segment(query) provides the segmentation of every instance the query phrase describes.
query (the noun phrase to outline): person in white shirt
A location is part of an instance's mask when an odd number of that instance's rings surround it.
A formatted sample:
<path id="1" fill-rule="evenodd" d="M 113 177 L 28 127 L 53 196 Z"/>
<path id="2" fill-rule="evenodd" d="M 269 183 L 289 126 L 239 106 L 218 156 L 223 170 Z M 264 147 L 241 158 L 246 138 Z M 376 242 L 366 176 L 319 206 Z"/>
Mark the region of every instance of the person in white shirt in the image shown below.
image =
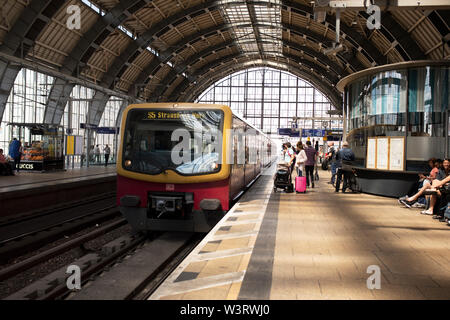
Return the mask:
<path id="1" fill-rule="evenodd" d="M 307 159 L 307 156 L 303 148 L 303 145 L 301 144 L 297 144 L 298 155 L 297 153 L 296 158 L 295 166 L 297 170 L 297 174 L 298 176 L 302 176 L 302 174 L 305 170 L 305 163 Z"/>
<path id="2" fill-rule="evenodd" d="M 295 154 L 292 148 L 290 143 L 284 143 L 283 145 L 283 149 L 282 156 L 283 160 L 286 164 L 290 166 L 292 164 L 294 157 L 295 159 Z"/>
<path id="3" fill-rule="evenodd" d="M 96 147 L 94 151 L 96 162 L 99 163 L 100 161 L 100 150 L 99 145 L 96 145 Z"/>

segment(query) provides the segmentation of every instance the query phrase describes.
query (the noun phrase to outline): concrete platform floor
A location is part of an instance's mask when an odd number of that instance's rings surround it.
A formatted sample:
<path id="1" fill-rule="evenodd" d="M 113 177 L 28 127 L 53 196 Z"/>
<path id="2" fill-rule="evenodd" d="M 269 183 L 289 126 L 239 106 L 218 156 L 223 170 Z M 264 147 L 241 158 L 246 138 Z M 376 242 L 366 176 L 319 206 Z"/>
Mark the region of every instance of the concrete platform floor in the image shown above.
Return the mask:
<path id="1" fill-rule="evenodd" d="M 245 195 L 238 205 L 243 209 L 232 212 L 211 233 L 150 299 L 157 299 L 322 299 L 450 299 L 450 227 L 431 218 L 420 214 L 420 210 L 401 207 L 395 199 L 363 194 L 335 193 L 333 187 L 326 183 L 330 178 L 330 173 L 319 170 L 320 181 L 305 194 L 271 193 L 269 201 L 265 201 L 272 189 L 273 180 L 263 176 L 252 191 Z M 380 282 L 381 289 L 367 289 L 367 280 L 372 273 L 367 273 L 368 266 L 379 266 L 381 273 Z"/>
<path id="2" fill-rule="evenodd" d="M 21 186 L 21 189 L 32 187 L 37 184 L 55 181 L 55 183 L 62 182 L 65 180 L 83 178 L 87 177 L 94 178 L 104 175 L 116 174 L 116 165 L 109 165 L 108 167 L 100 166 L 95 166 L 71 169 L 64 171 L 50 171 L 42 173 L 43 172 L 31 172 L 21 171 L 14 176 L 0 176 L 0 193 L 10 190 L 13 187 Z"/>

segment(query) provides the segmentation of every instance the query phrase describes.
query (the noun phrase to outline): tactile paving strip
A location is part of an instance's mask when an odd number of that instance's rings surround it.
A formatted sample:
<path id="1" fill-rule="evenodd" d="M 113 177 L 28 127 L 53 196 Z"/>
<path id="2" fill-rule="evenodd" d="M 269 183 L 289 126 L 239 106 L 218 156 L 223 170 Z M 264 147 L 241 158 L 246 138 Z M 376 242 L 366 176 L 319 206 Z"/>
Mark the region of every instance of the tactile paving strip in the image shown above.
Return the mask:
<path id="1" fill-rule="evenodd" d="M 149 300 L 166 299 L 237 299 L 254 247 L 255 242 L 263 220 L 272 190 L 272 175 L 269 173 L 260 177 L 246 194 L 241 199 L 208 234 L 204 239 L 152 295 Z M 265 173 L 270 172 L 270 167 Z"/>

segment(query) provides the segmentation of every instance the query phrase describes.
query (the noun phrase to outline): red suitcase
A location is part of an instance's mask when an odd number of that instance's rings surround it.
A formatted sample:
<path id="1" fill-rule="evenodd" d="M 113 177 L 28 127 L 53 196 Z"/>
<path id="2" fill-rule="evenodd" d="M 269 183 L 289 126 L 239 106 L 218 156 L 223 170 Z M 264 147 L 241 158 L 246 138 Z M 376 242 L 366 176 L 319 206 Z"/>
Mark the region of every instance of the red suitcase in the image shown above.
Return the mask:
<path id="1" fill-rule="evenodd" d="M 307 192 L 306 191 L 306 177 L 301 177 L 297 176 L 295 179 L 295 191 L 298 193 L 302 192 L 303 193 Z"/>

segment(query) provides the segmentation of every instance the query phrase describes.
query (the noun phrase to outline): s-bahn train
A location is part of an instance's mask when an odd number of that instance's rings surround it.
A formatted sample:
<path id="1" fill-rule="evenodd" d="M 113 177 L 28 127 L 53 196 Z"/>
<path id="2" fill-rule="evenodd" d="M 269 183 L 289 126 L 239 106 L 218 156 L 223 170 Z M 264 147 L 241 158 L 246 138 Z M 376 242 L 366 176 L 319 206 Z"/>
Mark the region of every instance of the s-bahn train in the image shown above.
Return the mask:
<path id="1" fill-rule="evenodd" d="M 154 230 L 208 232 L 220 220 L 229 209 L 232 203 L 261 173 L 264 166 L 268 166 L 272 161 L 272 142 L 269 137 L 236 114 L 228 106 L 190 103 L 151 103 L 130 105 L 124 111 L 122 115 L 120 147 L 117 164 L 117 203 L 121 212 L 135 231 Z"/>

